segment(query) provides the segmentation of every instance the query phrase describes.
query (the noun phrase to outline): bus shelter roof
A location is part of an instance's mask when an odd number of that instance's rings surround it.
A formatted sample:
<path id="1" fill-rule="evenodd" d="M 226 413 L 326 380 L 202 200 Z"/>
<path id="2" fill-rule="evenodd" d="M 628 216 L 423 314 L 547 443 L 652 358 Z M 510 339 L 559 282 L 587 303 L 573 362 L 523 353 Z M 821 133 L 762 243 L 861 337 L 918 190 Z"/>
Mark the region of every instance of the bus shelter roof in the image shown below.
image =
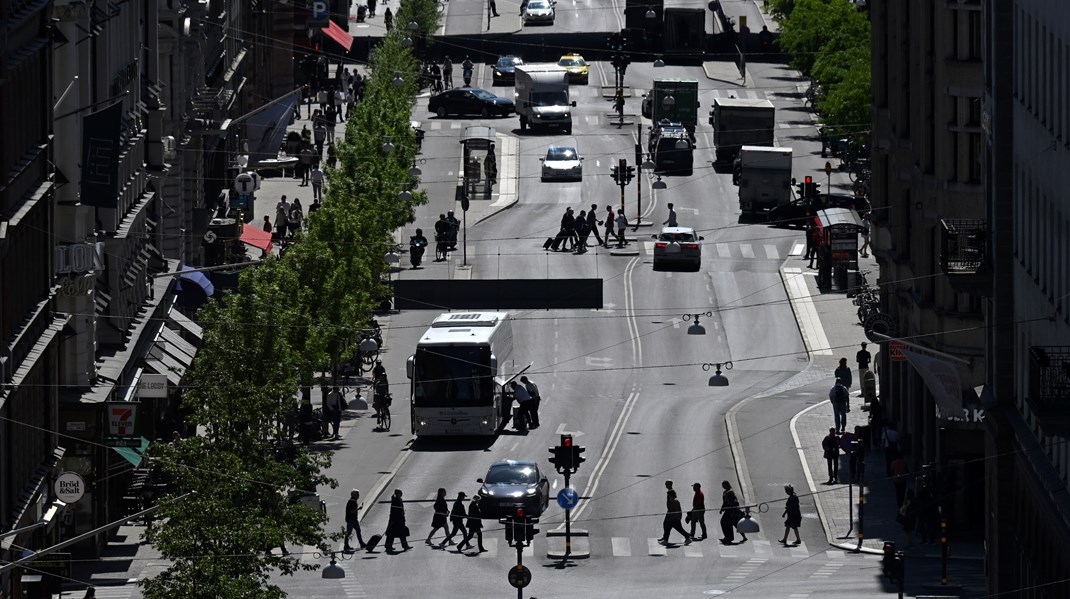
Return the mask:
<path id="1" fill-rule="evenodd" d="M 488 149 L 491 143 L 496 140 L 496 131 L 493 127 L 477 126 L 471 126 L 466 129 L 460 143 L 470 149 Z"/>

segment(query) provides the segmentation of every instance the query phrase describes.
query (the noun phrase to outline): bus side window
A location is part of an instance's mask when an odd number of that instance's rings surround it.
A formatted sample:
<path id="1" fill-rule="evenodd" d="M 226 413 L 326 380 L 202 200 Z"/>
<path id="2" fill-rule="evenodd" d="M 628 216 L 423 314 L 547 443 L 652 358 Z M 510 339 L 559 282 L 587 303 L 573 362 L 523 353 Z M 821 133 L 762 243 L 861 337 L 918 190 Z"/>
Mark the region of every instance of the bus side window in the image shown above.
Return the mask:
<path id="1" fill-rule="evenodd" d="M 414 355 L 408 358 L 406 362 L 406 370 L 407 378 L 412 379 L 414 375 Z"/>

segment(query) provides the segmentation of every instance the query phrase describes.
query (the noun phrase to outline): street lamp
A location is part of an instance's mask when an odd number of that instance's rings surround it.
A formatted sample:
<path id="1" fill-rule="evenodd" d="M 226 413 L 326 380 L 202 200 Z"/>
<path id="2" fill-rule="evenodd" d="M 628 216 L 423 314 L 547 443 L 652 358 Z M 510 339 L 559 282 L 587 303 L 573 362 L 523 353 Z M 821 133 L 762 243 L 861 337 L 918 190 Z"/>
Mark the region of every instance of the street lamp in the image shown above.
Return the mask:
<path id="1" fill-rule="evenodd" d="M 759 526 L 757 522 L 751 518 L 750 509 L 748 506 L 744 517 L 736 523 L 736 530 L 743 534 L 755 534 L 759 532 Z"/>
<path id="2" fill-rule="evenodd" d="M 346 572 L 341 566 L 337 565 L 337 560 L 338 558 L 335 552 L 331 552 L 330 557 L 330 564 L 323 569 L 321 576 L 325 579 L 342 579 L 346 577 Z M 318 552 L 314 552 L 316 557 L 325 557 Z M 343 555 L 341 559 L 352 559 L 346 557 Z"/>
<path id="3" fill-rule="evenodd" d="M 654 162 L 648 158 L 645 159 L 640 168 L 644 170 L 654 170 L 655 166 Z"/>
<path id="4" fill-rule="evenodd" d="M 392 143 L 391 139 L 387 138 L 389 139 L 381 146 L 381 151 L 385 154 L 390 155 L 394 150 L 394 146 Z"/>
<path id="5" fill-rule="evenodd" d="M 392 84 L 396 87 L 401 87 L 405 84 L 405 80 L 401 76 L 399 72 L 396 72 L 392 80 Z M 411 45 L 411 39 L 410 42 Z"/>
<path id="6" fill-rule="evenodd" d="M 680 138 L 676 141 L 674 145 L 675 149 L 680 150 L 687 150 L 690 146 L 689 142 L 685 139 Z"/>
<path id="7" fill-rule="evenodd" d="M 667 188 L 667 184 L 663 181 L 660 175 L 658 175 L 657 179 L 652 185 L 652 190 L 663 190 Z"/>
<path id="8" fill-rule="evenodd" d="M 412 192 L 405 190 L 398 194 L 398 199 L 403 202 L 411 202 L 413 198 Z"/>
<path id="9" fill-rule="evenodd" d="M 362 339 L 358 346 L 358 350 L 361 360 L 361 373 L 370 371 L 379 355 L 379 344 L 372 336 L 373 331 L 362 331 Z"/>
<path id="10" fill-rule="evenodd" d="M 409 169 L 408 173 L 410 177 L 420 177 L 422 174 L 422 169 L 418 166 L 414 160 L 413 166 Z"/>
<path id="11" fill-rule="evenodd" d="M 695 321 L 687 328 L 687 335 L 705 335 L 706 332 L 704 327 L 700 323 L 700 317 L 704 316 L 708 318 L 712 316 L 712 311 L 708 311 L 703 313 L 689 314 L 684 314 L 682 318 L 685 322 L 693 319 Z"/>
<path id="12" fill-rule="evenodd" d="M 674 106 L 675 102 L 675 98 L 670 94 L 663 97 L 661 101 L 663 108 L 670 109 Z"/>
<path id="13" fill-rule="evenodd" d="M 412 46 L 413 42 L 411 38 L 411 37 L 406 36 L 406 37 L 402 39 L 401 44 L 403 47 L 407 48 Z"/>
<path id="14" fill-rule="evenodd" d="M 408 29 L 411 31 L 415 31 L 419 28 L 419 24 L 414 20 L 413 20 L 408 23 Z"/>
<path id="15" fill-rule="evenodd" d="M 659 56 L 653 63 L 653 67 L 658 68 L 664 67 L 665 63 L 661 57 Z"/>
<path id="16" fill-rule="evenodd" d="M 708 386 L 715 387 L 729 386 L 729 381 L 722 373 L 722 367 L 726 370 L 731 370 L 734 365 L 730 362 L 718 363 L 703 363 L 702 368 L 705 372 L 712 368 L 715 369 L 715 374 L 710 377 L 708 382 Z"/>
<path id="17" fill-rule="evenodd" d="M 656 19 L 657 15 L 653 9 L 648 9 L 646 13 L 645 12 L 645 17 L 648 19 Z"/>

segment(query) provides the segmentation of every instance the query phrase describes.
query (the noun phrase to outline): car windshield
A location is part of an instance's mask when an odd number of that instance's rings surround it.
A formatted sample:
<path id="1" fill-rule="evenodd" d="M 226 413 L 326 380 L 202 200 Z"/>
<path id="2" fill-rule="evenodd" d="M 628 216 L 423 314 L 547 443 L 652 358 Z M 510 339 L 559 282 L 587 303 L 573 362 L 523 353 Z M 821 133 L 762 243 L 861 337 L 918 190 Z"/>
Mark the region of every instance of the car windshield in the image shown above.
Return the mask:
<path id="1" fill-rule="evenodd" d="M 487 345 L 475 346 L 456 345 L 452 346 L 435 346 L 418 348 L 414 357 L 413 403 L 421 407 L 441 407 L 491 405 L 493 398 L 493 383 L 490 366 L 490 349 Z"/>
<path id="2" fill-rule="evenodd" d="M 505 57 L 500 57 L 497 63 L 497 66 L 502 67 L 507 67 L 516 65 L 523 64 L 523 62 L 520 58 L 511 56 L 503 56 Z"/>
<path id="3" fill-rule="evenodd" d="M 537 474 L 535 468 L 529 465 L 513 464 L 503 464 L 492 466 L 485 480 L 485 484 L 512 484 L 516 485 L 537 483 Z"/>
<path id="4" fill-rule="evenodd" d="M 579 159 L 574 148 L 561 147 L 554 147 L 549 149 L 546 159 L 549 161 L 571 161 Z"/>
<path id="5" fill-rule="evenodd" d="M 586 62 L 582 59 L 572 58 L 563 58 L 559 61 L 559 65 L 568 67 L 569 66 L 586 66 Z"/>
<path id="6" fill-rule="evenodd" d="M 674 241 L 677 242 L 692 242 L 695 240 L 693 234 L 689 233 L 661 233 L 659 237 L 659 241 L 670 242 Z"/>
<path id="7" fill-rule="evenodd" d="M 542 0 L 530 0 L 528 4 L 528 9 L 544 9 L 549 8 L 549 3 Z"/>
<path id="8" fill-rule="evenodd" d="M 531 99 L 532 106 L 564 106 L 568 104 L 568 94 L 564 91 L 548 91 L 544 92 L 536 92 L 532 94 Z"/>
<path id="9" fill-rule="evenodd" d="M 492 100 L 496 98 L 495 95 L 485 90 L 472 90 L 472 94 L 476 97 L 483 100 Z"/>

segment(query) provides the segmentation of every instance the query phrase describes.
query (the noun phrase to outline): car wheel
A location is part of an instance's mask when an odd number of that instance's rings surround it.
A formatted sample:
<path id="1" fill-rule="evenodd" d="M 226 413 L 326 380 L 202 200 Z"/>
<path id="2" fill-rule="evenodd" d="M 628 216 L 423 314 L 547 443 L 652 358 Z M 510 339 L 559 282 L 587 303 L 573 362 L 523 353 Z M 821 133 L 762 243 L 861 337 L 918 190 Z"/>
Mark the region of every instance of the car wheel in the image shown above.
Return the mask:
<path id="1" fill-rule="evenodd" d="M 446 118 L 448 113 L 447 112 L 446 108 L 443 106 L 439 106 L 436 112 L 436 113 L 439 118 Z"/>

